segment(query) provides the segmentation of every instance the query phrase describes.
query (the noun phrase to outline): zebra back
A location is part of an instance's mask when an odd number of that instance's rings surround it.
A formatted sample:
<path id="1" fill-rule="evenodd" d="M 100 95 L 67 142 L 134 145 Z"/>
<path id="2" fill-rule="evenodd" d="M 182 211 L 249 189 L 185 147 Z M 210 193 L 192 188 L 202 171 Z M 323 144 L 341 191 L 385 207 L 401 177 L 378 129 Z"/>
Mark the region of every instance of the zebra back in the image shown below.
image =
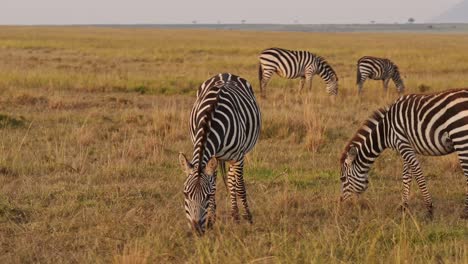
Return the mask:
<path id="1" fill-rule="evenodd" d="M 191 113 L 190 124 L 192 141 L 194 145 L 193 164 L 199 163 L 201 168 L 213 155 L 222 160 L 235 159 L 247 153 L 255 144 L 258 138 L 260 129 L 260 111 L 255 98 L 252 87 L 249 82 L 242 78 L 228 73 L 223 73 L 212 77 L 203 83 L 199 88 L 197 92 L 197 99 L 192 109 Z"/>

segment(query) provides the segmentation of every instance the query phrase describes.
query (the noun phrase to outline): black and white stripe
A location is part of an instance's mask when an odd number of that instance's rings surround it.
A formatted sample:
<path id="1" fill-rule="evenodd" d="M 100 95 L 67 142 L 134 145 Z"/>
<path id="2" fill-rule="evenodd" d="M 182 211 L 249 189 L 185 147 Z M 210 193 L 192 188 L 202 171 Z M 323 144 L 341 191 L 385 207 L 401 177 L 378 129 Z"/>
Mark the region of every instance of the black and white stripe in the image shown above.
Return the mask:
<path id="1" fill-rule="evenodd" d="M 338 91 L 338 78 L 335 72 L 325 59 L 312 53 L 305 51 L 295 51 L 277 48 L 271 48 L 263 51 L 259 57 L 259 73 L 260 89 L 262 96 L 266 95 L 265 90 L 268 83 L 275 71 L 280 77 L 291 79 L 300 78 L 300 91 L 304 87 L 304 82 L 308 82 L 311 88 L 313 75 L 317 74 L 325 81 L 327 92 L 331 95 L 337 95 Z"/>
<path id="2" fill-rule="evenodd" d="M 387 91 L 389 81 L 392 79 L 396 86 L 398 93 L 403 93 L 405 88 L 404 84 L 399 72 L 398 66 L 388 59 L 368 56 L 364 56 L 358 60 L 357 67 L 357 79 L 358 91 L 361 95 L 363 85 L 366 79 L 382 80 L 385 91 Z"/>
<path id="3" fill-rule="evenodd" d="M 182 166 L 188 175 L 184 185 L 185 203 L 185 212 L 191 226 L 200 233 L 204 232 L 206 220 L 209 227 L 214 221 L 216 206 L 215 202 L 216 182 L 216 172 L 218 161 L 230 163 L 227 182 L 230 193 L 232 207 L 231 211 L 234 219 L 239 220 L 239 214 L 237 204 L 237 196 L 241 201 L 245 210 L 244 218 L 252 222 L 252 217 L 247 203 L 246 192 L 243 177 L 244 156 L 252 149 L 258 140 L 261 122 L 261 115 L 250 83 L 243 78 L 227 73 L 223 73 L 210 78 L 201 85 L 197 93 L 197 98 L 190 115 L 190 127 L 191 137 L 194 147 L 192 160 L 189 162 L 184 155 L 180 154 L 179 159 Z"/>
<path id="4" fill-rule="evenodd" d="M 424 200 L 430 214 L 432 217 L 432 199 L 427 189 L 425 179 L 423 175 L 416 155 L 439 156 L 457 152 L 461 166 L 468 183 L 468 89 L 454 90 L 428 95 L 407 95 L 400 98 L 387 108 L 376 111 L 357 132 L 345 148 L 341 160 L 342 200 L 346 200 L 353 193 L 361 193 L 368 187 L 368 172 L 371 165 L 384 149 L 390 148 L 398 151 L 404 160 L 403 175 L 403 206 L 407 206 L 410 184 L 414 176 L 423 196 Z M 463 217 L 468 217 L 468 191 L 467 193 Z"/>

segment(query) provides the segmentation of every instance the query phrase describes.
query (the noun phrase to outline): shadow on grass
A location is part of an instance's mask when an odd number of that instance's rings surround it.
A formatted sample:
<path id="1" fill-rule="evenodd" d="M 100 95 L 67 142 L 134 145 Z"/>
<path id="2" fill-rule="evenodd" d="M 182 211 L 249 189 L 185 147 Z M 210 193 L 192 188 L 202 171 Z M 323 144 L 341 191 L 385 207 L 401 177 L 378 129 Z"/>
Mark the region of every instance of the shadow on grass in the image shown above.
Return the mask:
<path id="1" fill-rule="evenodd" d="M 25 122 L 26 120 L 22 117 L 18 118 L 14 118 L 7 115 L 1 114 L 0 115 L 0 129 L 3 128 L 16 128 L 23 127 L 25 126 Z"/>
<path id="2" fill-rule="evenodd" d="M 9 221 L 19 224 L 26 223 L 30 220 L 29 212 L 20 208 L 14 206 L 4 197 L 0 197 L 0 222 L 4 222 Z"/>

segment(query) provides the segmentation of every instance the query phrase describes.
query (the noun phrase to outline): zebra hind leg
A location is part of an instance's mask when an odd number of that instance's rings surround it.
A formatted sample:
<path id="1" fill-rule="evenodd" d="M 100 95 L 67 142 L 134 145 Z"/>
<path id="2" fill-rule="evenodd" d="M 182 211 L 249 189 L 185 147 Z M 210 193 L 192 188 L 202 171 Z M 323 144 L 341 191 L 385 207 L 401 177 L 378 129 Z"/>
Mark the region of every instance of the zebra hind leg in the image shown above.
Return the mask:
<path id="1" fill-rule="evenodd" d="M 263 79 L 262 79 L 260 83 L 260 95 L 262 98 L 266 98 L 266 86 L 268 82 L 267 80 Z"/>
<path id="2" fill-rule="evenodd" d="M 266 98 L 266 88 L 270 80 L 273 73 L 272 71 L 264 70 L 262 74 L 262 77 L 260 81 L 260 93 L 262 98 Z"/>
<path id="3" fill-rule="evenodd" d="M 252 219 L 252 215 L 249 208 L 247 198 L 246 190 L 244 181 L 243 176 L 243 161 L 244 160 L 240 161 L 235 164 L 236 178 L 237 195 L 243 204 L 244 210 L 243 218 L 247 220 L 249 223 L 253 223 Z"/>
<path id="4" fill-rule="evenodd" d="M 466 193 L 464 205 L 464 209 L 460 217 L 463 219 L 468 219 L 468 150 L 463 150 L 465 151 L 460 151 L 458 152 L 459 160 L 460 163 L 464 174 L 466 179 Z"/>
<path id="5" fill-rule="evenodd" d="M 358 83 L 358 95 L 361 95 L 362 94 L 362 90 L 364 81 L 362 80 L 361 79 Z"/>
<path id="6" fill-rule="evenodd" d="M 229 168 L 227 181 L 228 187 L 230 193 L 231 207 L 231 214 L 233 218 L 236 222 L 239 222 L 239 211 L 237 203 L 237 196 L 236 175 L 236 169 L 234 164 L 231 164 Z"/>

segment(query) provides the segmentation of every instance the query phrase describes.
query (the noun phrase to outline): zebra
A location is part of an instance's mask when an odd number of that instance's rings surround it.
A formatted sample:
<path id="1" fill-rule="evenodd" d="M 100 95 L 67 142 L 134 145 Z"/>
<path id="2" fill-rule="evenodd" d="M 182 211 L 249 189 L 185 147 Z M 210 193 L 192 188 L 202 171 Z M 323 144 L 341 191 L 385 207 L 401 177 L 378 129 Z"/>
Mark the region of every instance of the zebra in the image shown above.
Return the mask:
<path id="1" fill-rule="evenodd" d="M 266 96 L 265 89 L 274 72 L 276 72 L 280 77 L 291 79 L 300 78 L 299 90 L 303 90 L 304 83 L 309 82 L 309 90 L 312 85 L 312 79 L 313 75 L 318 74 L 326 83 L 327 92 L 331 95 L 337 95 L 338 91 L 338 77 L 333 69 L 324 58 L 316 55 L 307 51 L 296 51 L 277 48 L 270 48 L 263 51 L 262 52 L 259 57 L 259 75 L 260 89 L 262 97 Z"/>
<path id="2" fill-rule="evenodd" d="M 390 79 L 392 79 L 396 86 L 396 88 L 399 94 L 403 93 L 405 88 L 404 84 L 399 72 L 398 66 L 388 59 L 384 58 L 380 58 L 369 56 L 364 56 L 358 60 L 357 65 L 357 79 L 356 83 L 358 86 L 358 93 L 361 94 L 362 90 L 362 86 L 366 79 L 382 80 L 385 93 L 387 90 Z"/>
<path id="3" fill-rule="evenodd" d="M 403 182 L 402 208 L 407 208 L 411 181 L 414 176 L 422 193 L 425 204 L 427 208 L 428 216 L 433 217 L 433 205 L 431 196 L 426 186 L 426 182 L 416 155 L 440 156 L 456 152 L 468 184 L 468 89 L 460 89 L 441 92 L 428 95 L 422 95 L 414 94 L 402 96 L 389 106 L 377 110 L 359 129 L 346 146 L 340 160 L 341 168 L 341 201 L 348 200 L 353 193 L 363 193 L 368 188 L 368 172 L 375 159 L 387 148 L 396 150 L 402 157 L 404 161 L 402 178 Z M 468 218 L 468 191 L 467 191 L 464 210 L 461 217 Z"/>
<path id="4" fill-rule="evenodd" d="M 237 197 L 241 200 L 245 212 L 242 216 L 252 224 L 252 216 L 247 201 L 246 191 L 243 177 L 244 157 L 254 146 L 258 140 L 261 126 L 261 114 L 253 92 L 252 87 L 248 81 L 238 76 L 228 73 L 223 73 L 214 76 L 202 83 L 197 92 L 197 98 L 190 113 L 190 130 L 193 146 L 193 157 L 190 162 L 183 153 L 179 153 L 179 162 L 187 176 L 184 185 L 184 201 L 185 213 L 191 227 L 200 235 L 205 232 L 205 222 L 207 227 L 211 227 L 216 220 L 216 203 L 215 199 L 217 166 L 219 162 L 224 173 L 224 161 L 230 164 L 227 176 L 227 185 L 230 193 L 231 207 L 231 213 L 236 222 L 239 222 L 239 211 L 237 203 Z"/>

